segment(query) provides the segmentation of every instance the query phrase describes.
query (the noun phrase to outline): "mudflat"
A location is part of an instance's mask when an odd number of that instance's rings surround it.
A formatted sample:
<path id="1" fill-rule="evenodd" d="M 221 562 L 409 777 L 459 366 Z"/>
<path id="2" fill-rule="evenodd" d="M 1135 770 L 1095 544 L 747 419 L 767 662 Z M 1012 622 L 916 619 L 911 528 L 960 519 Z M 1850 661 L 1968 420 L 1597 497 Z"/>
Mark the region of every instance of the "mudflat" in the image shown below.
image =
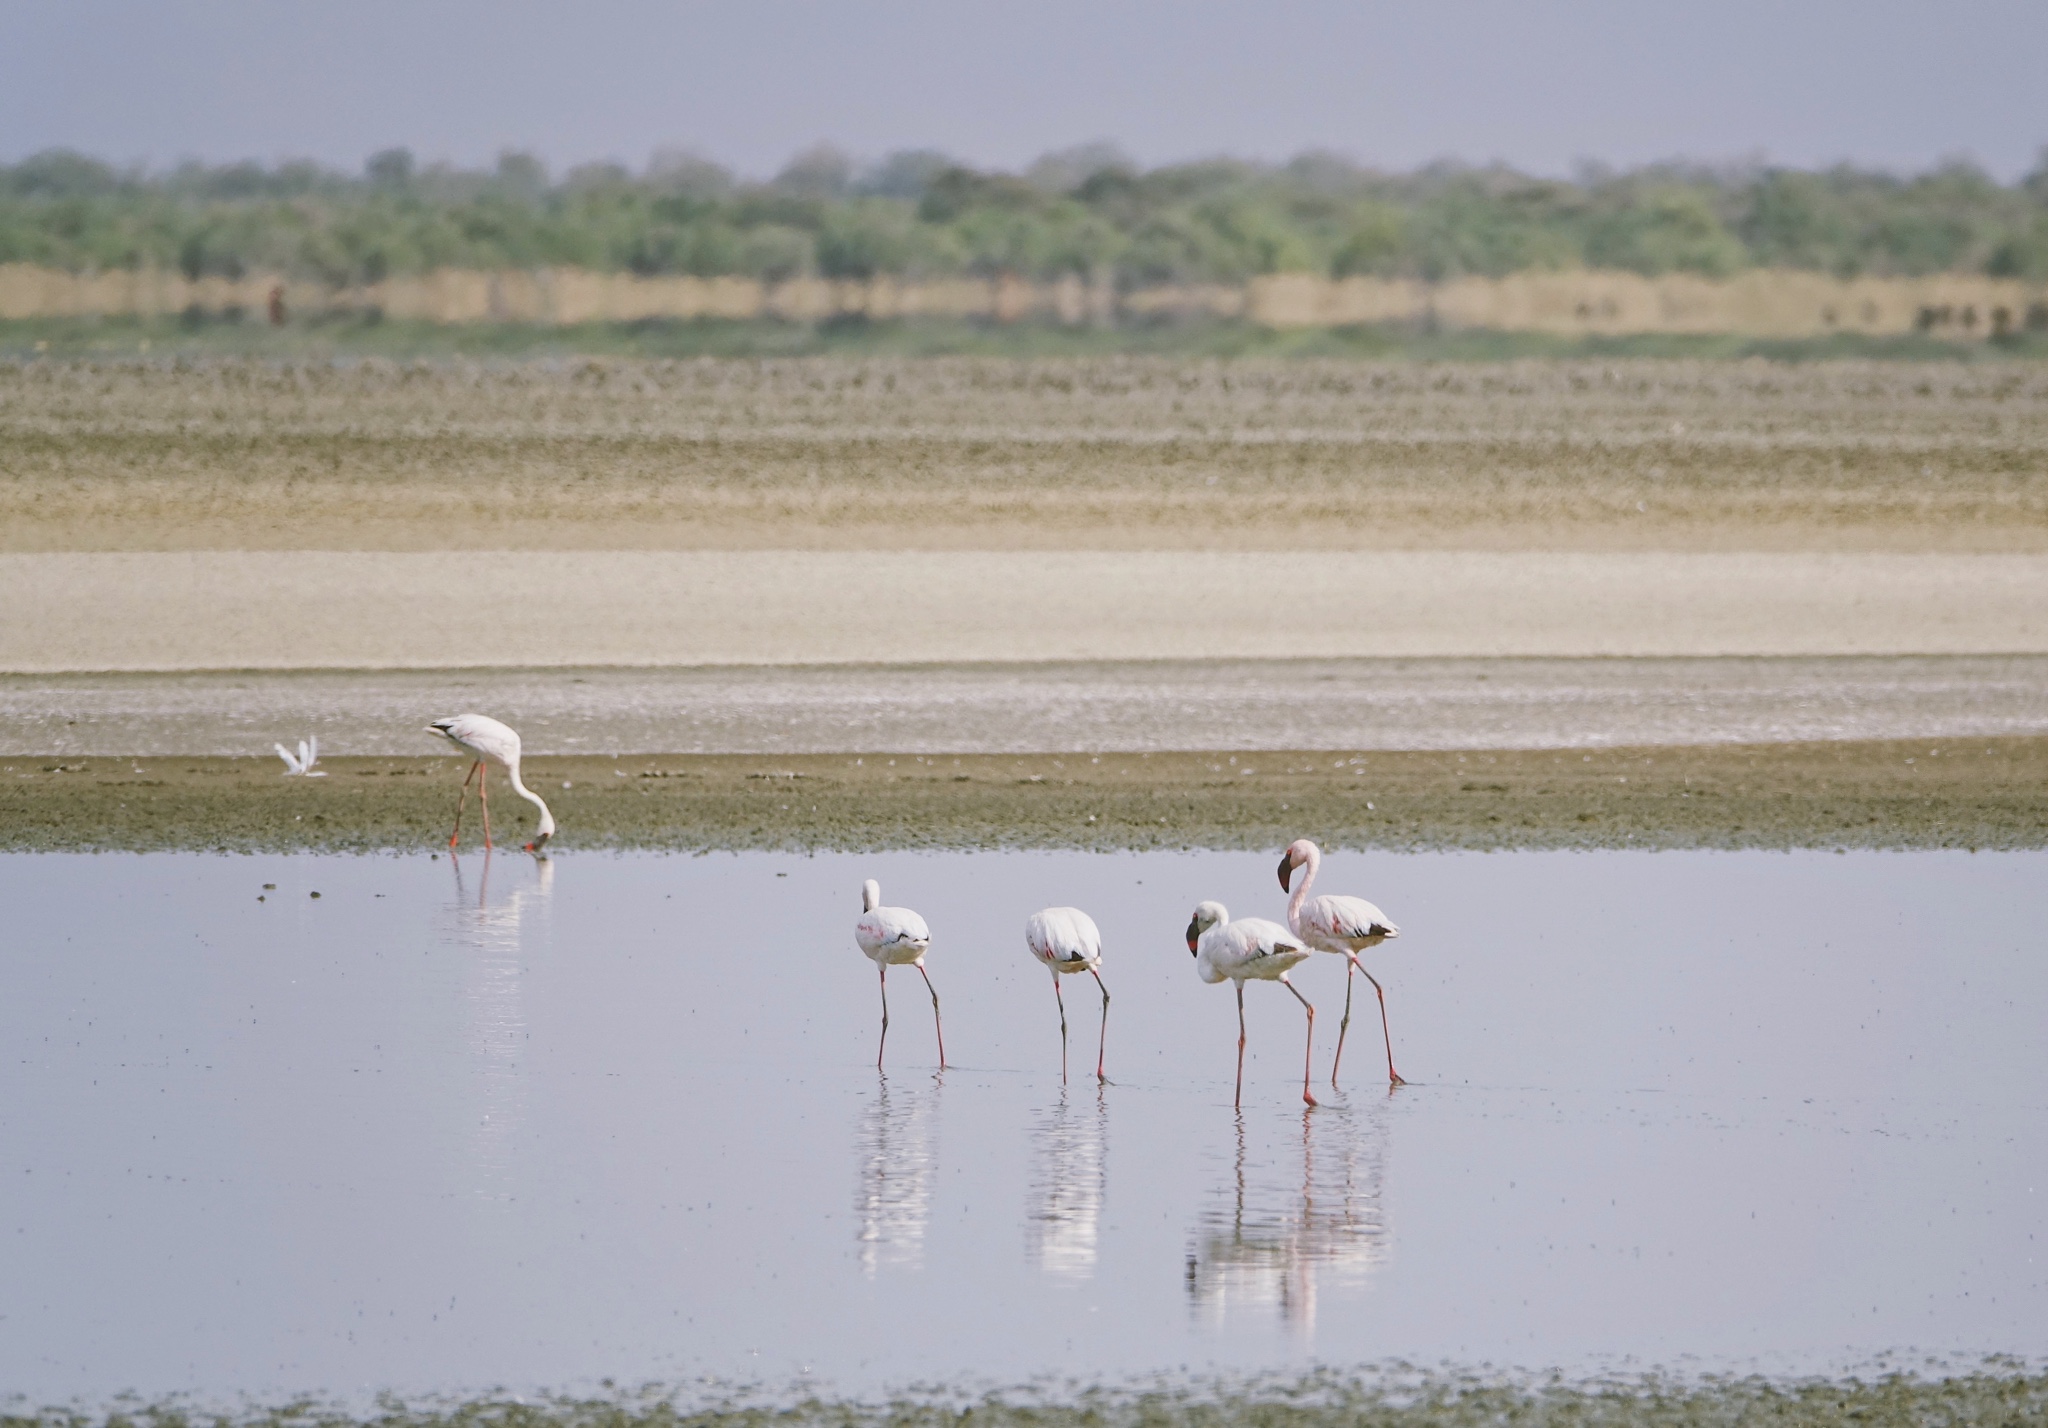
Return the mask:
<path id="1" fill-rule="evenodd" d="M 1460 365 L 1334 361 L 879 359 L 654 362 L 581 359 L 513 363 L 0 362 L 0 550 L 16 552 L 228 550 L 1053 550 L 2048 551 L 2048 372 L 2036 366 L 1843 362 L 1541 361 Z"/>
<path id="2" fill-rule="evenodd" d="M 973 755 L 802 755 L 532 756 L 524 772 L 561 822 L 555 848 L 783 849 L 1279 847 L 1299 835 L 1350 848 L 2016 848 L 2048 845 L 2048 736 L 1571 750 Z M 276 760 L 152 756 L 136 758 L 9 759 L 0 765 L 0 850 L 422 850 L 445 844 L 464 767 L 454 758 L 336 758 L 323 779 L 281 777 Z M 498 843 L 515 847 L 529 838 L 535 812 L 497 778 L 492 808 Z M 481 836 L 472 798 L 465 840 Z"/>
<path id="3" fill-rule="evenodd" d="M 2031 366 L 1560 361 L 1457 366 L 1353 362 L 814 358 L 780 361 L 548 361 L 511 364 L 0 363 L 0 671 L 383 668 L 1398 656 L 2001 654 L 2048 651 L 2048 375 Z"/>
<path id="4" fill-rule="evenodd" d="M 2048 650 L 2048 371 L 2025 365 L 1552 361 L 1469 365 L 1289 361 L 877 359 L 651 362 L 576 359 L 512 363 L 0 362 L 0 669 L 19 672 L 829 666 L 871 668 L 1261 658 L 1886 657 L 2004 658 Z M 898 754 L 534 758 L 529 770 L 563 817 L 562 847 L 1257 846 L 1303 831 L 1354 846 L 2040 846 L 2044 747 L 2024 719 L 1987 738 L 1713 745 L 1718 696 L 1705 696 L 1684 734 L 1593 721 L 1624 749 L 1257 754 L 1255 774 L 1215 755 Z M 0 780 L 0 838 L 9 847 L 425 848 L 441 834 L 459 775 L 452 761 L 330 758 L 327 780 L 282 780 L 267 759 L 87 758 L 52 752 L 15 759 Z M 1801 716 L 1806 736 L 1838 739 L 1855 725 Z"/>

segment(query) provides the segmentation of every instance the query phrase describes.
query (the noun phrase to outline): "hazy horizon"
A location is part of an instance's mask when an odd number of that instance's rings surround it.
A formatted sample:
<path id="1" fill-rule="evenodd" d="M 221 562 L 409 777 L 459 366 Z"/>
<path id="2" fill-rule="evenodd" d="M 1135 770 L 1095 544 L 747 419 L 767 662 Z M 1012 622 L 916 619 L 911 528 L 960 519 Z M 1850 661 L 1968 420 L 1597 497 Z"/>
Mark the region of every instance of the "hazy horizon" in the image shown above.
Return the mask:
<path id="1" fill-rule="evenodd" d="M 662 5 L 616 0 L 579 8 L 573 25 L 544 5 L 455 0 L 419 7 L 374 0 L 342 10 L 214 0 L 165 5 L 103 0 L 57 8 L 0 0 L 0 162 L 65 147 L 125 166 L 305 159 L 353 172 L 375 151 L 406 146 L 424 164 L 484 167 L 506 150 L 533 153 L 557 173 L 586 162 L 618 162 L 638 171 L 661 149 L 688 149 L 754 179 L 822 140 L 870 162 L 894 151 L 933 148 L 977 167 L 1017 171 L 1045 153 L 1106 140 L 1146 167 L 1221 156 L 1270 163 L 1322 149 L 1375 169 L 1404 172 L 1442 160 L 1564 177 L 1589 162 L 1625 169 L 1663 161 L 1920 171 L 1963 158 L 2008 183 L 2037 164 L 2048 124 L 2024 99 L 2036 91 L 2032 57 L 2048 47 L 2048 6 L 1814 2 L 1792 9 L 1738 0 L 1702 14 L 1575 0 L 1538 10 L 1469 1 L 1421 10 L 1320 0 L 1263 8 L 1158 3 L 947 6 L 929 1 L 858 7 Z"/>
<path id="2" fill-rule="evenodd" d="M 1014 165 L 983 164 L 931 144 L 900 148 L 881 153 L 854 152 L 824 136 L 763 169 L 749 170 L 695 146 L 659 145 L 637 159 L 615 155 L 552 161 L 527 149 L 505 148 L 476 163 L 423 153 L 411 144 L 393 144 L 352 162 L 300 154 L 180 155 L 168 159 L 126 158 L 59 144 L 21 154 L 0 154 L 0 168 L 54 153 L 71 153 L 147 180 L 168 179 L 190 164 L 215 171 L 252 163 L 272 173 L 297 164 L 313 164 L 325 172 L 352 179 L 366 177 L 373 160 L 398 151 L 410 156 L 419 173 L 491 174 L 507 159 L 536 159 L 550 184 L 568 181 L 581 169 L 617 165 L 636 177 L 652 177 L 678 163 L 711 165 L 741 184 L 771 184 L 825 150 L 847 159 L 854 192 L 887 175 L 892 160 L 941 160 L 985 173 L 1030 177 L 1044 169 L 1073 166 L 1084 174 L 1111 165 L 1106 158 L 1112 154 L 1140 173 L 1218 163 L 1278 172 L 1298 162 L 1330 158 L 1354 166 L 1359 173 L 1398 178 L 1436 171 L 1485 172 L 1499 168 L 1537 179 L 1586 184 L 1608 177 L 1667 169 L 1741 179 L 1775 170 L 1823 172 L 1839 168 L 1909 180 L 1962 164 L 1980 170 L 2005 187 L 2048 169 L 2048 143 L 2041 146 L 2033 161 L 2010 175 L 1993 173 L 1970 154 L 1945 155 L 1918 166 L 1866 164 L 1844 159 L 1829 164 L 1799 165 L 1776 161 L 1761 153 L 1728 157 L 1666 156 L 1628 164 L 1610 163 L 1597 156 L 1582 157 L 1556 174 L 1519 166 L 1500 159 L 1481 161 L 1449 154 L 1407 165 L 1377 165 L 1356 155 L 1322 146 L 1274 156 L 1222 152 L 1192 154 L 1148 164 L 1111 139 L 1048 149 Z"/>

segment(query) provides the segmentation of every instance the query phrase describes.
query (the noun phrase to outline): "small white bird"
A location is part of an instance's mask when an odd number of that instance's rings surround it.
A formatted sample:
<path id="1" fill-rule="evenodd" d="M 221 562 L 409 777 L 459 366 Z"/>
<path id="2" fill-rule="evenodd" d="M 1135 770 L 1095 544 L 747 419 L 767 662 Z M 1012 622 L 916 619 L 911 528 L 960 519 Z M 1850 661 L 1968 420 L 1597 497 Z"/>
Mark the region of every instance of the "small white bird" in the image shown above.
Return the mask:
<path id="1" fill-rule="evenodd" d="M 1240 1031 L 1238 1044 L 1236 1105 L 1241 1106 L 1243 1062 L 1246 1043 L 1243 990 L 1246 980 L 1278 981 L 1301 1002 L 1307 1014 L 1307 1043 L 1305 1049 L 1303 1099 L 1310 1106 L 1318 1105 L 1310 1089 L 1313 1039 L 1314 1008 L 1291 983 L 1287 973 L 1311 954 L 1286 928 L 1267 920 L 1254 918 L 1232 921 L 1226 908 L 1218 902 L 1204 901 L 1196 906 L 1185 936 L 1190 952 L 1195 956 L 1198 973 L 1205 983 L 1216 984 L 1228 979 L 1235 984 Z"/>
<path id="2" fill-rule="evenodd" d="M 274 743 L 273 748 L 286 765 L 285 776 L 326 777 L 326 772 L 315 768 L 318 756 L 318 740 L 315 736 L 309 740 L 300 740 L 296 754 L 281 743 Z"/>
<path id="3" fill-rule="evenodd" d="M 855 938 L 862 951 L 879 966 L 882 1004 L 881 1042 L 878 1046 L 877 1068 L 881 1070 L 889 1020 L 886 992 L 886 972 L 890 965 L 915 965 L 924 980 L 932 999 L 941 1070 L 946 1067 L 939 999 L 922 962 L 932 940 L 926 922 L 918 913 L 907 908 L 881 906 L 879 883 L 871 878 L 863 883 L 863 911 L 855 926 Z"/>
<path id="4" fill-rule="evenodd" d="M 460 821 L 470 780 L 476 780 L 482 804 L 486 849 L 492 848 L 486 784 L 486 760 L 495 761 L 505 768 L 515 792 L 540 808 L 540 818 L 534 841 L 523 846 L 526 851 L 538 853 L 555 832 L 555 820 L 543 799 L 523 785 L 520 775 L 521 739 L 508 725 L 487 716 L 471 713 L 435 720 L 427 730 L 442 736 L 476 758 L 459 796 L 455 825 L 448 844 L 453 848 L 459 839 Z"/>
<path id="5" fill-rule="evenodd" d="M 1059 976 L 1086 971 L 1095 977 L 1102 994 L 1102 1022 L 1098 1052 L 1097 1081 L 1105 1082 L 1104 1055 L 1106 1048 L 1106 1021 L 1110 996 L 1098 973 L 1102 955 L 1101 938 L 1095 922 L 1083 911 L 1070 907 L 1052 907 L 1039 911 L 1026 920 L 1025 938 L 1031 955 L 1051 971 L 1059 1007 L 1062 1038 L 1062 1080 L 1067 1079 L 1067 1025 Z"/>
<path id="6" fill-rule="evenodd" d="M 1383 988 L 1359 962 L 1357 953 L 1399 935 L 1399 930 L 1376 905 L 1359 897 L 1328 895 L 1306 899 L 1320 865 L 1321 855 L 1316 843 L 1305 838 L 1293 842 L 1284 853 L 1277 872 L 1283 892 L 1289 888 L 1292 872 L 1305 864 L 1306 872 L 1288 904 L 1287 919 L 1294 934 L 1315 950 L 1340 954 L 1348 959 L 1345 1009 L 1330 1082 L 1334 1088 L 1350 1016 L 1353 969 L 1368 978 L 1379 998 L 1391 1086 L 1406 1084 L 1393 1067 Z"/>

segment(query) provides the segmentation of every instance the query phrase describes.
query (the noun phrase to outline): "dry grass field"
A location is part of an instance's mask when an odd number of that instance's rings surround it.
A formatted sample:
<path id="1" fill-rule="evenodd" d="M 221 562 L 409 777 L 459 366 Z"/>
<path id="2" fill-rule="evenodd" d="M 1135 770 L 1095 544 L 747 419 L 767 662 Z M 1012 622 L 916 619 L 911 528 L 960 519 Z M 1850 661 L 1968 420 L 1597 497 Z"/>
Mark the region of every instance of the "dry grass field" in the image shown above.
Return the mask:
<path id="1" fill-rule="evenodd" d="M 1367 363 L 822 358 L 654 363 L 580 359 L 512 364 L 0 363 L 0 551 L 645 549 L 1450 549 L 2040 552 L 2048 549 L 2048 369 L 2020 364 L 1537 362 L 1463 366 Z"/>

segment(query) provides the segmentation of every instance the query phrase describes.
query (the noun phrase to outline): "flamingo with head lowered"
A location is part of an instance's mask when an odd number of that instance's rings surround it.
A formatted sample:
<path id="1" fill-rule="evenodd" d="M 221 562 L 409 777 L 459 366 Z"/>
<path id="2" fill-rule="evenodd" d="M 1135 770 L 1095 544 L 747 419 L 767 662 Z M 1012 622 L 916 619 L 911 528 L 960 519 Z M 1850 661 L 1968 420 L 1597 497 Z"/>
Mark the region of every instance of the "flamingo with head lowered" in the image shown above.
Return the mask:
<path id="1" fill-rule="evenodd" d="M 471 713 L 435 720 L 427 729 L 444 737 L 475 758 L 464 783 L 449 844 L 453 848 L 459 839 L 460 821 L 470 781 L 476 780 L 482 805 L 486 849 L 492 848 L 486 785 L 486 761 L 495 761 L 505 768 L 515 792 L 538 807 L 541 813 L 534 841 L 524 845 L 525 851 L 539 853 L 555 832 L 556 824 L 543 798 L 525 787 L 520 777 L 521 741 L 516 731 L 500 721 L 480 714 Z"/>
<path id="2" fill-rule="evenodd" d="M 863 911 L 855 926 L 855 938 L 862 951 L 879 966 L 882 1006 L 881 1041 L 878 1045 L 877 1067 L 880 1071 L 889 1022 L 886 994 L 886 973 L 889 965 L 915 965 L 926 984 L 932 998 L 941 1070 L 946 1068 L 939 1000 L 922 962 L 931 940 L 927 923 L 918 913 L 907 908 L 881 906 L 879 883 L 871 878 L 863 883 Z"/>
<path id="3" fill-rule="evenodd" d="M 1383 988 L 1359 962 L 1357 953 L 1399 935 L 1399 930 L 1376 905 L 1361 898 L 1337 895 L 1306 897 L 1320 865 L 1321 855 L 1316 843 L 1305 838 L 1293 842 L 1284 853 L 1277 872 L 1283 892 L 1288 889 L 1295 869 L 1307 868 L 1287 907 L 1288 924 L 1296 936 L 1315 950 L 1336 953 L 1348 959 L 1345 1009 L 1331 1079 L 1334 1088 L 1350 1014 L 1353 969 L 1366 976 L 1379 996 L 1391 1086 L 1406 1084 L 1393 1067 Z"/>
<path id="4" fill-rule="evenodd" d="M 1105 1082 L 1104 1053 L 1106 1046 L 1106 1021 L 1110 996 L 1098 973 L 1103 951 L 1098 927 L 1087 913 L 1072 907 L 1050 907 L 1033 914 L 1027 921 L 1025 934 L 1029 953 L 1051 971 L 1059 1007 L 1062 1042 L 1062 1080 L 1067 1079 L 1067 1024 L 1059 979 L 1062 975 L 1087 971 L 1095 978 L 1102 993 L 1102 1024 L 1098 1051 L 1097 1082 Z"/>
<path id="5" fill-rule="evenodd" d="M 1197 905 L 1185 935 L 1203 982 L 1214 984 L 1230 979 L 1235 985 L 1240 1027 L 1235 1105 L 1241 1107 L 1242 1077 L 1246 1041 L 1243 991 L 1246 980 L 1278 981 L 1305 1007 L 1308 1028 L 1304 1062 L 1303 1099 L 1311 1107 L 1318 1105 L 1310 1089 L 1313 1038 L 1314 1008 L 1290 982 L 1287 973 L 1311 954 L 1302 941 L 1274 922 L 1253 918 L 1232 921 L 1226 908 L 1218 902 L 1205 901 Z"/>

